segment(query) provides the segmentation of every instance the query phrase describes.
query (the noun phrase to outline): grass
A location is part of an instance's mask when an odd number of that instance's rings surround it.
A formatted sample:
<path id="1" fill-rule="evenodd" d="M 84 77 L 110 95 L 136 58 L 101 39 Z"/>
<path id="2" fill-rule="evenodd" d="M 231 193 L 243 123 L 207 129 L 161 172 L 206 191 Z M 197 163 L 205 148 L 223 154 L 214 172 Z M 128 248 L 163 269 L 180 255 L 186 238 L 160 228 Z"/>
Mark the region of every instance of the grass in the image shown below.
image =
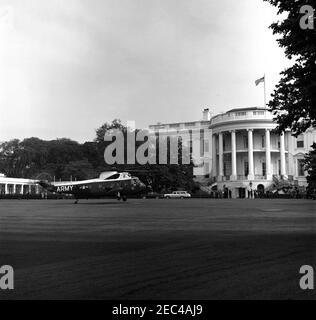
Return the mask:
<path id="1" fill-rule="evenodd" d="M 316 223 L 315 202 L 307 200 L 222 200 L 201 199 L 181 200 L 133 200 L 124 203 L 113 200 L 95 200 L 83 201 L 76 205 L 67 200 L 30 201 L 0 200 L 0 265 L 6 264 L 13 265 L 15 272 L 15 290 L 8 292 L 0 291 L 0 299 L 284 299 L 315 299 L 315 291 L 304 291 L 299 288 L 299 268 L 306 263 L 316 267 Z"/>

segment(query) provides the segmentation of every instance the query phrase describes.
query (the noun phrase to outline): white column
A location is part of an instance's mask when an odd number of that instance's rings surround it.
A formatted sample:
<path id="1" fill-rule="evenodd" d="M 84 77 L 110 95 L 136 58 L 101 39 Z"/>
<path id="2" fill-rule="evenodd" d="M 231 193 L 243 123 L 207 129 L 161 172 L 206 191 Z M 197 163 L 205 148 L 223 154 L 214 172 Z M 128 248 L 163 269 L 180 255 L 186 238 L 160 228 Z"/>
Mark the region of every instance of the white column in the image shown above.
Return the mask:
<path id="1" fill-rule="evenodd" d="M 283 132 L 280 136 L 280 154 L 281 170 L 281 176 L 285 176 L 286 175 L 285 160 L 285 143 L 284 134 Z"/>
<path id="2" fill-rule="evenodd" d="M 31 194 L 32 192 L 32 186 L 30 185 L 28 185 L 28 193 Z"/>
<path id="3" fill-rule="evenodd" d="M 8 194 L 9 192 L 8 188 L 8 184 L 5 184 L 5 194 Z"/>
<path id="4" fill-rule="evenodd" d="M 13 187 L 13 194 L 16 194 L 16 184 L 14 184 Z"/>
<path id="5" fill-rule="evenodd" d="M 266 129 L 265 134 L 266 134 L 265 136 L 266 140 L 265 138 L 266 163 L 266 178 L 267 180 L 271 180 L 272 179 L 271 164 L 271 147 L 270 130 L 268 129 Z"/>
<path id="6" fill-rule="evenodd" d="M 253 131 L 254 130 L 250 129 L 248 131 L 248 161 L 249 169 L 248 180 L 254 180 L 254 166 L 253 149 Z"/>
<path id="7" fill-rule="evenodd" d="M 217 167 L 216 162 L 217 158 L 216 143 L 216 137 L 215 133 L 212 137 L 212 175 L 213 177 L 217 177 Z"/>
<path id="8" fill-rule="evenodd" d="M 237 131 L 233 130 L 231 132 L 231 137 L 232 155 L 232 174 L 230 178 L 230 180 L 237 180 L 237 162 L 236 145 L 236 132 Z"/>
<path id="9" fill-rule="evenodd" d="M 24 187 L 24 185 L 21 185 L 21 187 L 20 194 L 23 195 Z"/>
<path id="10" fill-rule="evenodd" d="M 224 168 L 223 161 L 223 133 L 219 133 L 219 179 L 218 179 L 219 181 L 223 180 L 224 173 L 223 166 Z"/>

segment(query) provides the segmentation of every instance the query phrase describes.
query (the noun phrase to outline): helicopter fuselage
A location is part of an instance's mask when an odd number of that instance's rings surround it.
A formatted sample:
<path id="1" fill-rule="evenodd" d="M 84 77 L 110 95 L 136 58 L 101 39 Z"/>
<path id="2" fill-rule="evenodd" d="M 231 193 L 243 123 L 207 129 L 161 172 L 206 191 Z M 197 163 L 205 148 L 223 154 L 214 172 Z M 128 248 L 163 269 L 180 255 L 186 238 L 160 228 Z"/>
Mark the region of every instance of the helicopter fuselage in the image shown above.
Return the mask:
<path id="1" fill-rule="evenodd" d="M 127 174 L 117 173 L 105 179 L 100 179 L 102 178 L 88 180 L 68 182 L 56 182 L 51 184 L 44 182 L 39 182 L 40 185 L 47 190 L 54 193 L 59 194 L 73 195 L 77 199 L 101 198 L 104 197 L 125 197 L 133 195 L 137 195 L 145 193 L 146 187 L 137 177 L 132 177 Z"/>

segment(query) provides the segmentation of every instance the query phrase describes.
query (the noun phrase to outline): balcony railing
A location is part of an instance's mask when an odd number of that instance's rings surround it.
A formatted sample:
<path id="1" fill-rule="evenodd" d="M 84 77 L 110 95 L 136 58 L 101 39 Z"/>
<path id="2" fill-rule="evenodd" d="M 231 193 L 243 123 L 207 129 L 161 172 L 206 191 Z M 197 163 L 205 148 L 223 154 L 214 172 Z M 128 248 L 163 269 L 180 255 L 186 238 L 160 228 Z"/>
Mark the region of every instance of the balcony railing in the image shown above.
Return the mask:
<path id="1" fill-rule="evenodd" d="M 222 122 L 226 122 L 242 120 L 250 120 L 255 119 L 253 120 L 261 119 L 265 119 L 272 120 L 273 116 L 271 112 L 269 111 L 262 111 L 258 112 L 254 110 L 250 110 L 252 111 L 242 112 L 231 112 L 219 115 L 214 117 L 211 121 L 211 125 L 214 125 Z"/>
<path id="2" fill-rule="evenodd" d="M 210 181 L 213 183 L 216 182 L 228 182 L 232 181 L 231 178 L 231 176 L 223 176 L 222 179 L 218 180 L 218 177 L 212 177 Z M 236 181 L 248 181 L 248 176 L 242 175 L 237 175 L 237 180 L 233 180 Z M 267 176 L 263 175 L 255 175 L 254 178 L 254 180 L 266 180 L 267 178 Z M 290 178 L 292 179 L 288 179 L 288 181 L 293 182 L 293 177 Z M 274 179 L 276 179 L 276 177 L 278 176 L 274 175 Z"/>
<path id="3" fill-rule="evenodd" d="M 237 175 L 237 181 L 241 181 L 248 180 L 248 176 L 242 175 Z M 266 179 L 266 176 L 262 175 L 255 175 L 254 178 L 256 180 L 262 180 Z M 221 181 L 231 181 L 231 177 L 226 175 L 227 176 L 223 176 L 223 180 Z"/>

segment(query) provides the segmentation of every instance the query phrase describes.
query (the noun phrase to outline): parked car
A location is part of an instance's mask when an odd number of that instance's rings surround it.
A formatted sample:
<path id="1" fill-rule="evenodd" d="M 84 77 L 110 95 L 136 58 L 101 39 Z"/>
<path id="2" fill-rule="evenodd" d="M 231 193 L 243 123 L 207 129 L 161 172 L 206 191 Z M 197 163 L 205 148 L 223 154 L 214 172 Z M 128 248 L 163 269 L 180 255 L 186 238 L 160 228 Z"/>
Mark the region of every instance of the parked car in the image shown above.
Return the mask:
<path id="1" fill-rule="evenodd" d="M 178 199 L 191 198 L 191 194 L 186 191 L 173 191 L 173 192 L 168 194 L 164 194 L 164 198 L 169 199 L 176 198 Z"/>

